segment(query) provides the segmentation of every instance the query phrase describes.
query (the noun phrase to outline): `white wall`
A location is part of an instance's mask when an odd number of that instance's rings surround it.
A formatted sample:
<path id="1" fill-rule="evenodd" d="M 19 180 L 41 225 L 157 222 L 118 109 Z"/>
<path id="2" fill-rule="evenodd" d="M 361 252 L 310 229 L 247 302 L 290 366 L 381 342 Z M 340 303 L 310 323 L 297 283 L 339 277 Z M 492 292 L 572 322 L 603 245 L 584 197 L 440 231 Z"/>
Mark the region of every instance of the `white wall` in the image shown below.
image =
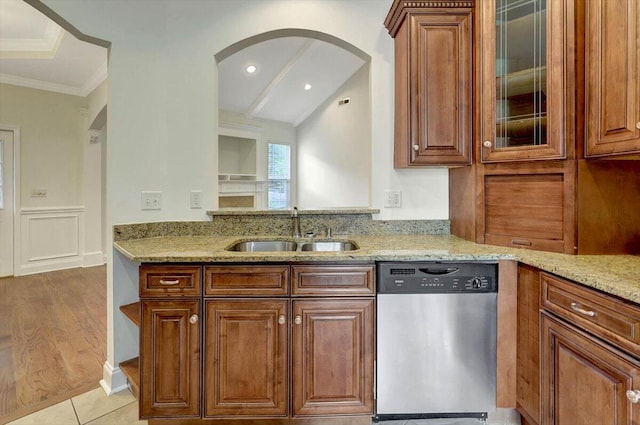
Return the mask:
<path id="1" fill-rule="evenodd" d="M 382 208 L 384 189 L 403 190 L 403 209 L 383 209 L 378 219 L 447 219 L 447 169 L 395 171 L 392 166 L 393 146 L 393 41 L 382 24 L 393 0 L 254 0 L 184 1 L 100 0 L 41 0 L 83 33 L 112 42 L 109 59 L 110 92 L 108 122 L 107 204 L 110 223 L 123 223 L 174 220 L 206 220 L 205 210 L 189 209 L 189 190 L 202 189 L 205 208 L 215 205 L 217 116 L 217 72 L 213 56 L 226 47 L 248 37 L 280 28 L 298 28 L 326 33 L 345 40 L 371 56 L 372 151 L 372 206 Z M 128 325 L 117 308 L 125 293 L 135 299 L 137 282 L 122 261 L 115 262 L 110 252 L 109 297 L 108 360 L 106 370 L 124 360 L 132 347 L 137 346 L 136 336 L 127 334 Z M 143 189 L 163 191 L 163 209 L 159 211 L 140 211 L 140 193 Z M 107 371 L 104 382 L 113 378 Z"/>
<path id="2" fill-rule="evenodd" d="M 88 117 L 90 101 L 86 98 L 11 85 L 0 84 L 0 123 L 19 127 L 21 136 L 20 153 L 20 207 L 15 223 L 15 245 L 16 267 L 13 274 L 18 275 L 75 267 L 103 264 L 104 258 L 101 225 L 101 194 L 100 163 L 102 155 L 99 148 L 89 145 L 88 130 Z M 32 197 L 33 190 L 46 190 L 46 197 Z"/>
<path id="3" fill-rule="evenodd" d="M 82 195 L 83 143 L 86 133 L 86 114 L 87 102 L 86 98 L 5 84 L 0 84 L 0 122 L 21 127 L 21 185 L 20 202 L 22 208 L 78 206 L 82 205 Z M 30 193 L 35 189 L 47 189 L 47 198 L 33 198 Z"/>
<path id="4" fill-rule="evenodd" d="M 371 121 L 370 106 L 369 65 L 365 64 L 357 72 L 311 115 L 297 127 L 298 163 L 305 165 L 299 167 L 297 176 L 298 190 L 298 207 L 309 209 L 316 207 L 368 207 L 370 203 L 371 151 Z M 350 102 L 339 106 L 338 101 L 349 97 Z"/>

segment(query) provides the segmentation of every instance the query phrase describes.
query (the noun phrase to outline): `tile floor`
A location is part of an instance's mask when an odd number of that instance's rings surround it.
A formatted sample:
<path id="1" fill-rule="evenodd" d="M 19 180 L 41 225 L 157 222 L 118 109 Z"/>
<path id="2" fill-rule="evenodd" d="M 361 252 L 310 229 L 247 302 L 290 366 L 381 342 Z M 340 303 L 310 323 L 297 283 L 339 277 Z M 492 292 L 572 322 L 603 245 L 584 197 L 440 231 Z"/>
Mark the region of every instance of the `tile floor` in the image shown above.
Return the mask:
<path id="1" fill-rule="evenodd" d="M 147 421 L 138 421 L 138 403 L 128 390 L 117 393 L 109 397 L 100 387 L 88 392 L 72 398 L 9 423 L 8 425 L 82 425 L 86 424 L 95 425 L 146 425 Z"/>
<path id="2" fill-rule="evenodd" d="M 140 425 L 146 425 L 147 421 L 138 421 L 138 403 L 129 391 L 123 391 L 108 397 L 100 387 L 91 391 L 72 398 L 9 423 L 8 425 Z M 482 421 L 475 419 L 455 418 L 457 419 L 431 419 L 380 421 L 378 425 L 484 425 Z M 487 425 L 520 425 L 520 419 L 516 412 L 509 409 L 500 409 L 489 414 Z"/>

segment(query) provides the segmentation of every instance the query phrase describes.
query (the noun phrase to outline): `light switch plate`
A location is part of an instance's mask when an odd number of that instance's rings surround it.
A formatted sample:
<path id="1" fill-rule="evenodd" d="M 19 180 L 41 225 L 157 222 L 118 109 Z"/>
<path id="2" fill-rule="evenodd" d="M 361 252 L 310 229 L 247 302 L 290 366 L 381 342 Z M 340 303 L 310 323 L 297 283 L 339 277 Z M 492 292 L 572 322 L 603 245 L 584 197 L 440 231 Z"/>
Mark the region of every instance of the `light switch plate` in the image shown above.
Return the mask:
<path id="1" fill-rule="evenodd" d="M 200 190 L 192 190 L 190 193 L 190 205 L 191 209 L 202 209 L 202 191 Z"/>
<path id="2" fill-rule="evenodd" d="M 141 195 L 141 210 L 160 210 L 162 207 L 162 192 L 156 191 L 143 191 Z"/>
<path id="3" fill-rule="evenodd" d="M 402 203 L 401 191 L 385 190 L 385 194 L 384 205 L 385 208 L 400 208 Z"/>

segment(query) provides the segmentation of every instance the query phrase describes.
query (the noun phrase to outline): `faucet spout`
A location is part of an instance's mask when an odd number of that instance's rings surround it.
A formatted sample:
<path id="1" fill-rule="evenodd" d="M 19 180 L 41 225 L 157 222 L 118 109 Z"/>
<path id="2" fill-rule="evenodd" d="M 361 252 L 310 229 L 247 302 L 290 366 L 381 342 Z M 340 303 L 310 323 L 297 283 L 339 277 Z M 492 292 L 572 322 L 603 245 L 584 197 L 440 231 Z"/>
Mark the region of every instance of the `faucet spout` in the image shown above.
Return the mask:
<path id="1" fill-rule="evenodd" d="M 296 206 L 294 206 L 292 212 L 291 216 L 292 218 L 292 236 L 295 238 L 300 238 L 301 234 L 300 225 L 300 219 L 298 214 L 298 210 Z"/>

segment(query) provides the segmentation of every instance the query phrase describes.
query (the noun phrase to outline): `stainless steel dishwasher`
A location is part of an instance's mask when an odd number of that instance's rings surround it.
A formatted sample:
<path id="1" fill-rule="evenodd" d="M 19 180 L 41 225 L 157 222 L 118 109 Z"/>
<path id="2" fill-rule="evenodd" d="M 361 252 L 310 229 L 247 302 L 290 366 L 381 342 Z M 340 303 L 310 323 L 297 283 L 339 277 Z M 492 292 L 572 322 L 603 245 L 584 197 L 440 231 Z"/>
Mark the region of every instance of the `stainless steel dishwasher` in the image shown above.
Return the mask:
<path id="1" fill-rule="evenodd" d="M 498 267 L 496 263 L 473 262 L 381 262 L 377 264 L 377 347 L 376 420 L 448 417 L 471 417 L 486 419 L 487 413 L 496 409 L 496 357 L 497 279 Z"/>

